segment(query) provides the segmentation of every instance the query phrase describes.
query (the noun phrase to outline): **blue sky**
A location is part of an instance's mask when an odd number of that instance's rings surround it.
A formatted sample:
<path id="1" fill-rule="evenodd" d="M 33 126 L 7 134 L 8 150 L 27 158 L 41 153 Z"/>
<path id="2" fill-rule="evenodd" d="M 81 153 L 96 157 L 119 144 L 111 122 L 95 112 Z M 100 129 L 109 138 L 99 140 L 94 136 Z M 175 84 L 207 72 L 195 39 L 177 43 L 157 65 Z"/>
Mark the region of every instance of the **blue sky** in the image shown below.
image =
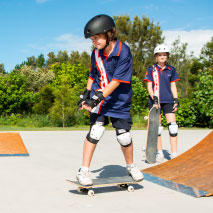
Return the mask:
<path id="1" fill-rule="evenodd" d="M 179 36 L 182 42 L 189 42 L 188 51 L 193 51 L 197 57 L 203 44 L 210 40 L 213 35 L 213 16 L 212 12 L 213 6 L 212 0 L 166 0 L 162 1 L 154 0 L 92 0 L 94 1 L 85 0 L 0 0 L 0 54 L 0 63 L 4 64 L 7 71 L 12 70 L 16 64 L 19 64 L 32 55 L 37 56 L 42 52 L 45 56 L 48 52 L 52 51 L 57 53 L 60 50 L 66 50 L 70 53 L 73 49 L 81 52 L 85 50 L 89 51 L 91 46 L 90 41 L 84 39 L 83 34 L 83 30 L 85 25 L 89 19 L 98 14 L 119 15 L 129 15 L 132 19 L 137 15 L 141 18 L 143 14 L 151 19 L 156 23 L 159 23 L 166 38 L 165 42 L 169 45 Z"/>

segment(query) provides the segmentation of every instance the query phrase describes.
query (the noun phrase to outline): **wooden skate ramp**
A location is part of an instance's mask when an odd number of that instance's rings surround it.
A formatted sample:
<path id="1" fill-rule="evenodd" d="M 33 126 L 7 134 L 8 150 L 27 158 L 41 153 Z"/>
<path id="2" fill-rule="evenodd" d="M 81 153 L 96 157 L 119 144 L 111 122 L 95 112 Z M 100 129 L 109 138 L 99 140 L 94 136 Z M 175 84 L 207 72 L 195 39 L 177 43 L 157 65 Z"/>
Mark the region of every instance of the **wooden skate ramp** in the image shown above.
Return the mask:
<path id="1" fill-rule="evenodd" d="M 0 156 L 29 156 L 28 152 L 25 146 L 19 133 L 0 133 Z"/>
<path id="2" fill-rule="evenodd" d="M 196 145 L 184 153 L 174 159 L 161 164 L 156 166 L 151 167 L 142 171 L 144 173 L 145 179 L 164 186 L 196 197 L 207 196 L 213 195 L 213 131 Z"/>

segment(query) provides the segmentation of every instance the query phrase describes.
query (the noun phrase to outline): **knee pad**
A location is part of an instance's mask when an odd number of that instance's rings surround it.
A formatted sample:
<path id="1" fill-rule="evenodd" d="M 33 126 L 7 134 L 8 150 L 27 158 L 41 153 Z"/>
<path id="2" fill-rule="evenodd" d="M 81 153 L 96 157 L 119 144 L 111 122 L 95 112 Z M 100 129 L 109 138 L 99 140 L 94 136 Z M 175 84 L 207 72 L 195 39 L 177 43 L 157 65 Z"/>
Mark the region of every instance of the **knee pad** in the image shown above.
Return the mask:
<path id="1" fill-rule="evenodd" d="M 158 132 L 158 136 L 161 136 L 161 134 L 163 130 L 163 127 L 160 123 L 159 125 Z"/>
<path id="2" fill-rule="evenodd" d="M 92 143 L 97 144 L 103 135 L 105 130 L 104 123 L 102 122 L 96 122 L 95 124 L 91 126 L 90 131 L 87 136 L 87 140 Z"/>
<path id="3" fill-rule="evenodd" d="M 117 140 L 121 146 L 126 147 L 130 146 L 131 145 L 132 141 L 131 135 L 129 131 L 124 129 L 116 129 Z"/>
<path id="4" fill-rule="evenodd" d="M 172 122 L 168 124 L 168 128 L 170 136 L 172 137 L 176 137 L 178 133 L 178 126 L 176 122 Z"/>

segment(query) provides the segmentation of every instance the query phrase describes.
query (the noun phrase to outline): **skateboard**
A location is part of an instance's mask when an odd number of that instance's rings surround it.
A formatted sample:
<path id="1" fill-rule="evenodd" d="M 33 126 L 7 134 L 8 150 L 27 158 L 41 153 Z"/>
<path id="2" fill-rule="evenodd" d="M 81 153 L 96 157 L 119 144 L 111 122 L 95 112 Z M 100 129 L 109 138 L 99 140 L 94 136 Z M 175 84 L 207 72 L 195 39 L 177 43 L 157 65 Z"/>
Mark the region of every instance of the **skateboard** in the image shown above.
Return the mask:
<path id="1" fill-rule="evenodd" d="M 134 191 L 134 186 L 131 185 L 134 185 L 139 184 L 140 180 L 139 182 L 134 181 L 131 176 L 127 175 L 129 176 L 115 177 L 105 178 L 93 179 L 93 185 L 89 186 L 86 186 L 82 185 L 77 181 L 67 179 L 67 181 L 74 185 L 78 186 L 77 191 L 80 193 L 86 193 L 91 197 L 95 195 L 93 188 L 103 187 L 112 186 L 116 186 L 119 188 L 127 189 L 129 193 Z"/>
<path id="2" fill-rule="evenodd" d="M 148 118 L 148 122 L 147 141 L 145 153 L 146 155 L 146 161 L 147 159 L 148 163 L 152 163 L 151 164 L 156 162 L 157 146 L 158 136 L 159 118 L 160 113 L 160 109 L 156 109 L 156 107 L 152 107 L 149 112 Z"/>

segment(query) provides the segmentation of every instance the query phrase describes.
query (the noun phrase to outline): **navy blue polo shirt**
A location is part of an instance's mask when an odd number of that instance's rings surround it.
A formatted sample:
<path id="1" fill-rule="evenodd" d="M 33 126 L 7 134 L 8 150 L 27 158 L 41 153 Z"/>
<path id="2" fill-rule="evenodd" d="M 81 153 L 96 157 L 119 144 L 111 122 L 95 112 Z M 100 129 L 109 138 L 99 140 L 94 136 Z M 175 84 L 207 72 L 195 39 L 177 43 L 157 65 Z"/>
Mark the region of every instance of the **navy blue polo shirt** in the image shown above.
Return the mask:
<path id="1" fill-rule="evenodd" d="M 175 68 L 173 66 L 167 65 L 166 66 L 163 70 L 159 66 L 155 64 L 156 65 L 150 66 L 147 70 L 145 76 L 144 81 L 151 82 L 152 82 L 152 86 L 153 90 L 154 88 L 153 74 L 154 68 L 153 66 L 155 66 L 158 73 L 160 86 L 160 95 L 159 99 L 160 103 L 173 103 L 173 97 L 170 84 L 173 82 L 179 81 L 178 75 Z M 150 96 L 149 99 L 149 103 L 153 105 L 153 101 Z"/>
<path id="2" fill-rule="evenodd" d="M 132 56 L 129 48 L 126 44 L 121 42 L 122 41 L 117 40 L 113 51 L 109 56 L 105 55 L 104 50 L 99 50 L 99 57 L 101 57 L 107 75 L 102 75 L 96 61 L 95 56 L 95 49 L 92 53 L 91 58 L 91 70 L 89 76 L 89 78 L 93 80 L 91 96 L 93 95 L 96 90 L 104 89 L 107 86 L 103 82 L 103 80 L 108 83 L 114 80 L 119 81 L 120 85 L 108 96 L 105 99 L 103 103 L 101 103 L 100 109 L 98 113 L 107 116 L 118 118 L 130 118 L 130 114 L 132 93 L 131 79 L 133 67 L 132 62 Z"/>

